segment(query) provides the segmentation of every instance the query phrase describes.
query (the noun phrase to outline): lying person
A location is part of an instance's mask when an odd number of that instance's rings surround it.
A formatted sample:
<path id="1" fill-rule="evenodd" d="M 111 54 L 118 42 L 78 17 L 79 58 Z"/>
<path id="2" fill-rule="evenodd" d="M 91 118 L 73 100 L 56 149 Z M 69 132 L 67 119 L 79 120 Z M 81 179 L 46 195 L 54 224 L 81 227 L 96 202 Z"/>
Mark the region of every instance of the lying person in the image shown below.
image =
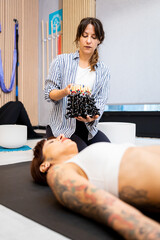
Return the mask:
<path id="1" fill-rule="evenodd" d="M 27 127 L 27 137 L 28 139 L 32 139 L 43 138 L 43 136 L 35 132 L 33 127 L 31 124 L 29 117 L 25 108 L 22 102 L 18 101 L 9 101 L 0 108 L 0 125 L 11 124 L 15 124 L 26 125 Z"/>
<path id="2" fill-rule="evenodd" d="M 34 149 L 34 157 L 31 166 L 31 173 L 34 180 L 38 183 L 44 184 L 48 183 L 59 202 L 70 209 L 81 214 L 101 222 L 114 229 L 126 239 L 160 239 L 160 225 L 144 215 L 137 209 L 129 205 L 130 204 L 142 209 L 154 211 L 160 211 L 160 146 L 148 146 L 138 147 L 127 144 L 115 144 L 103 142 L 91 145 L 83 150 L 79 154 L 76 143 L 64 137 L 64 134 L 54 139 L 39 141 Z"/>

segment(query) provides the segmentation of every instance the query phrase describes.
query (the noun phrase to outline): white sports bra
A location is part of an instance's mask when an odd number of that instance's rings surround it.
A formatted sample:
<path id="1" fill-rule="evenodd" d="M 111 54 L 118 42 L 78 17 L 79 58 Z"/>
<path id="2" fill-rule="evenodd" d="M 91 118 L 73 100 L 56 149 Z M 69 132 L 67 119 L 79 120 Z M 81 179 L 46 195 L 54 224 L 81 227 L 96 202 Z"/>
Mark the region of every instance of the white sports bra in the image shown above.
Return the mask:
<path id="1" fill-rule="evenodd" d="M 127 148 L 131 146 L 131 144 L 115 144 L 104 142 L 98 142 L 100 143 L 96 143 L 89 146 L 83 150 L 78 154 L 71 159 L 65 162 L 65 163 L 72 162 L 78 165 L 86 174 L 90 182 L 96 186 L 97 187 L 105 190 L 115 195 L 116 196 L 118 196 L 118 180 L 120 163 L 123 155 Z"/>

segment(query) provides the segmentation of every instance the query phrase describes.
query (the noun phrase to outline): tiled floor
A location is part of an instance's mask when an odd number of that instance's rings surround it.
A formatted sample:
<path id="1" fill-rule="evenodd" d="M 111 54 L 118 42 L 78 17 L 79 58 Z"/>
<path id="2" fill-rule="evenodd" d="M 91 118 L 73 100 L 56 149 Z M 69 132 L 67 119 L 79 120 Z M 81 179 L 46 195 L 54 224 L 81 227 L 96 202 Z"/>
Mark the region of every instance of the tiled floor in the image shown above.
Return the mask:
<path id="1" fill-rule="evenodd" d="M 0 206 L 0 224 L 1 222 L 0 239 L 3 240 L 39 240 L 43 239 L 48 240 L 52 239 L 53 240 L 63 240 L 67 239 L 67 238 L 41 225 L 36 223 L 9 209 L 1 205 Z M 0 165 L 15 163 L 25 161 L 31 161 L 33 156 L 33 152 L 32 150 L 36 144 L 39 139 L 35 140 L 29 140 L 27 141 L 27 145 L 31 147 L 32 149 L 27 151 L 15 152 L 1 152 L 0 155 Z M 135 144 L 139 146 L 142 145 L 152 145 L 156 144 L 160 145 L 160 139 L 144 138 L 136 138 Z"/>

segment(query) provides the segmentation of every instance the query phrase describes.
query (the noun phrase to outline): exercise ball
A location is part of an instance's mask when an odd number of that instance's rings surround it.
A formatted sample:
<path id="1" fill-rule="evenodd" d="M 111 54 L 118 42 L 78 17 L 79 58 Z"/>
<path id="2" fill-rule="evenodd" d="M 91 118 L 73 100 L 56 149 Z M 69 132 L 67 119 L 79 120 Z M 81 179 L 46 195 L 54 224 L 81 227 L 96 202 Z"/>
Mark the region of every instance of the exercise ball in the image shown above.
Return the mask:
<path id="1" fill-rule="evenodd" d="M 23 125 L 15 125 L 17 124 L 12 125 L 8 124 L 9 125 L 0 125 L 0 146 L 6 148 L 17 148 L 21 147 L 25 145 L 27 141 L 27 126 Z"/>
<path id="2" fill-rule="evenodd" d="M 109 139 L 111 142 L 112 143 L 130 143 L 135 144 L 136 129 L 136 125 L 135 123 L 119 122 L 99 122 L 97 126 L 99 130 L 103 132 Z"/>

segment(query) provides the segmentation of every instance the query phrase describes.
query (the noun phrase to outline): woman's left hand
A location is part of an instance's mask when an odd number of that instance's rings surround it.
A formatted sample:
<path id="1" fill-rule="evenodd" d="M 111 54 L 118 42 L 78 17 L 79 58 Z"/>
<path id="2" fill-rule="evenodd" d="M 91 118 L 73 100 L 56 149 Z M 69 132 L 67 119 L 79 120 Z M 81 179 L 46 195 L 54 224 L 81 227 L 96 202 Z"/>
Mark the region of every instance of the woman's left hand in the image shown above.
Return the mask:
<path id="1" fill-rule="evenodd" d="M 100 116 L 98 115 L 96 115 L 92 117 L 89 117 L 89 115 L 87 115 L 86 118 L 80 117 L 82 116 L 74 117 L 79 121 L 81 121 L 86 123 L 87 122 L 91 122 L 95 120 Z"/>

